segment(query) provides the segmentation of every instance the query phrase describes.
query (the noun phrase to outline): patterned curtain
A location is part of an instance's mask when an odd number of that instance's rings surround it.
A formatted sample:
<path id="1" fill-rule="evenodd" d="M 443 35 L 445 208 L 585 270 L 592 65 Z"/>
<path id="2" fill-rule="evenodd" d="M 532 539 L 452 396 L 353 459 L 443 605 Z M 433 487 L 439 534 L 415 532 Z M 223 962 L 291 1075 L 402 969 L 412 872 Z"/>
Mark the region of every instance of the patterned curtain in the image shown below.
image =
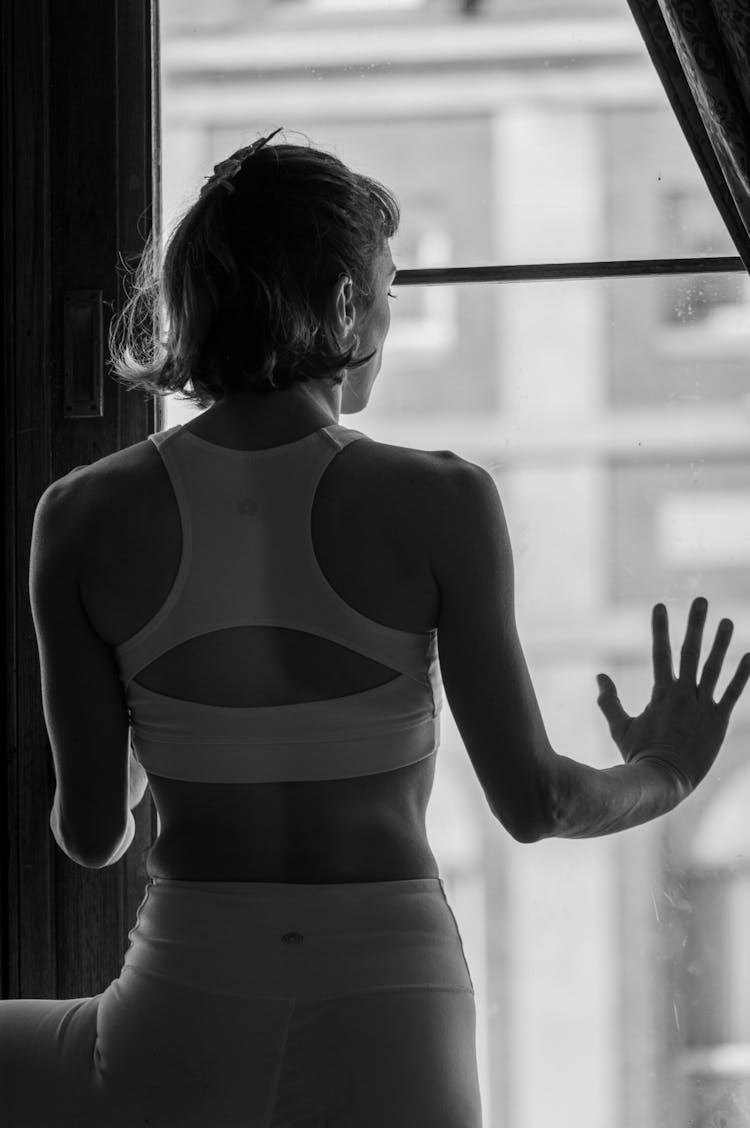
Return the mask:
<path id="1" fill-rule="evenodd" d="M 746 269 L 750 272 L 750 0 L 627 0 L 674 111 Z"/>

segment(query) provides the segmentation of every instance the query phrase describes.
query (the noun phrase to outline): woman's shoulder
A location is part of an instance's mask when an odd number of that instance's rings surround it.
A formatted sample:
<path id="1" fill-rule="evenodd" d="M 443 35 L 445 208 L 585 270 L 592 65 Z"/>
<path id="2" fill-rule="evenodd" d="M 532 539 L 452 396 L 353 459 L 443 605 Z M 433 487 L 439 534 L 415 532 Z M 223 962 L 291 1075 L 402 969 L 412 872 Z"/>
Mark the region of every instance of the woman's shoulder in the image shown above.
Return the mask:
<path id="1" fill-rule="evenodd" d="M 454 452 L 447 450 L 427 450 L 416 447 L 405 446 L 377 440 L 368 435 L 364 434 L 362 440 L 356 444 L 361 450 L 371 453 L 375 457 L 391 460 L 413 461 L 419 464 L 428 464 L 434 462 L 441 462 L 446 459 L 459 458 Z"/>
<path id="2" fill-rule="evenodd" d="M 93 462 L 75 467 L 58 481 L 65 486 L 73 512 L 78 514 L 81 520 L 98 522 L 102 514 L 112 513 L 130 497 L 143 503 L 149 499 L 149 490 L 159 457 L 156 447 L 148 440 L 143 440 L 103 456 Z"/>
<path id="3" fill-rule="evenodd" d="M 417 505 L 416 516 L 424 512 L 432 516 L 432 502 L 438 503 L 441 495 L 441 480 L 450 477 L 451 468 L 464 461 L 451 450 L 428 450 L 383 442 L 365 436 L 360 440 L 349 444 L 332 463 L 324 479 L 324 493 L 329 491 L 356 499 L 369 494 L 375 507 L 381 504 L 392 514 L 396 505 L 409 518 L 415 516 L 412 501 Z"/>
<path id="4" fill-rule="evenodd" d="M 351 444 L 351 448 L 356 448 L 356 456 L 359 462 L 377 473 L 392 472 L 396 475 L 419 475 L 426 479 L 437 478 L 450 472 L 452 467 L 466 462 L 452 450 L 429 450 L 383 442 L 364 436 L 364 440 Z"/>

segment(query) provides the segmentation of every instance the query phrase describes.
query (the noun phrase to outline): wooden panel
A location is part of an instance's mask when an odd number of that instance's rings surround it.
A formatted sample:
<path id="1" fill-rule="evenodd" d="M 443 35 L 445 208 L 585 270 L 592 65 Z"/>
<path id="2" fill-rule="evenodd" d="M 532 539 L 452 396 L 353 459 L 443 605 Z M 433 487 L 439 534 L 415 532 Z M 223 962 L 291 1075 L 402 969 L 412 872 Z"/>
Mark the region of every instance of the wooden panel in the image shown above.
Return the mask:
<path id="1" fill-rule="evenodd" d="M 5 391 L 4 408 L 5 450 L 6 607 L 10 622 L 5 641 L 12 649 L 6 666 L 11 673 L 8 718 L 8 795 L 7 883 L 3 891 L 3 992 L 9 997 L 21 996 L 28 983 L 42 996 L 55 995 L 56 981 L 52 925 L 53 875 L 48 826 L 41 806 L 50 792 L 51 764 L 40 700 L 38 659 L 27 596 L 28 553 L 35 502 L 49 480 L 49 406 L 46 377 L 49 369 L 50 269 L 50 188 L 48 164 L 49 33 L 46 2 L 16 2 L 3 6 L 3 150 L 9 155 L 3 166 L 12 173 L 3 180 L 3 242 L 6 250 L 4 302 Z"/>
<path id="2" fill-rule="evenodd" d="M 146 880 L 144 857 L 155 831 L 155 816 L 148 796 L 136 812 L 137 836 L 124 861 L 100 872 L 74 866 L 58 849 L 48 828 L 55 776 L 42 710 L 37 647 L 28 599 L 28 556 L 34 507 L 45 486 L 71 469 L 138 441 L 159 427 L 153 400 L 127 393 L 105 373 L 101 416 L 64 417 L 64 293 L 73 290 L 102 291 L 105 341 L 109 319 L 123 298 L 118 253 L 137 255 L 149 231 L 154 190 L 152 178 L 152 13 L 150 0 L 75 0 L 61 5 L 48 0 L 11 0 L 2 9 L 3 108 L 2 127 L 4 167 L 13 171 L 3 184 L 4 301 L 3 306 L 5 386 L 6 653 L 10 672 L 6 804 L 8 834 L 2 845 L 0 956 L 2 997 L 77 997 L 100 992 L 118 973 Z"/>

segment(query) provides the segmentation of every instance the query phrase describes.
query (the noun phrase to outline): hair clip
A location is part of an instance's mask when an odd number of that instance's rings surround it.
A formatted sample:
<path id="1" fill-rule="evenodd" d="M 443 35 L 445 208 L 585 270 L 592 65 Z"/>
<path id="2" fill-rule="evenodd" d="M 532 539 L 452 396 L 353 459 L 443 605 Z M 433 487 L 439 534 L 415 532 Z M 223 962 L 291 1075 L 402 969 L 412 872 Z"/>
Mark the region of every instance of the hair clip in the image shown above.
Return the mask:
<path id="1" fill-rule="evenodd" d="M 284 127 L 280 127 L 265 137 L 259 139 L 250 146 L 247 152 L 248 157 L 253 155 L 269 141 L 280 132 L 282 131 Z M 242 160 L 247 159 L 243 157 Z"/>
<path id="2" fill-rule="evenodd" d="M 245 162 L 256 153 L 285 127 L 280 127 L 269 135 L 261 138 L 244 149 L 237 151 L 243 154 L 241 157 L 234 155 L 215 165 L 212 174 L 206 178 L 206 182 L 201 190 L 201 197 L 218 183 L 232 193 L 236 190 L 233 180 L 241 170 Z"/>

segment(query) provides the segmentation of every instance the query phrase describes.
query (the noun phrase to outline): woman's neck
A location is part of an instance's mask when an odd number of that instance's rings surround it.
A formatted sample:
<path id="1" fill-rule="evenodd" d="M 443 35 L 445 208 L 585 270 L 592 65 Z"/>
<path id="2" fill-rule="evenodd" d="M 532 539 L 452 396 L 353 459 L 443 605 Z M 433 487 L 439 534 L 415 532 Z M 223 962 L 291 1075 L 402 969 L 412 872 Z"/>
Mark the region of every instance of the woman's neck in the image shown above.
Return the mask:
<path id="1" fill-rule="evenodd" d="M 274 440 L 279 443 L 292 441 L 315 430 L 339 422 L 340 389 L 334 386 L 331 390 L 320 382 L 320 388 L 298 385 L 265 396 L 250 392 L 234 392 L 226 396 L 204 412 L 200 417 L 201 429 L 208 438 L 212 432 L 225 438 Z"/>

